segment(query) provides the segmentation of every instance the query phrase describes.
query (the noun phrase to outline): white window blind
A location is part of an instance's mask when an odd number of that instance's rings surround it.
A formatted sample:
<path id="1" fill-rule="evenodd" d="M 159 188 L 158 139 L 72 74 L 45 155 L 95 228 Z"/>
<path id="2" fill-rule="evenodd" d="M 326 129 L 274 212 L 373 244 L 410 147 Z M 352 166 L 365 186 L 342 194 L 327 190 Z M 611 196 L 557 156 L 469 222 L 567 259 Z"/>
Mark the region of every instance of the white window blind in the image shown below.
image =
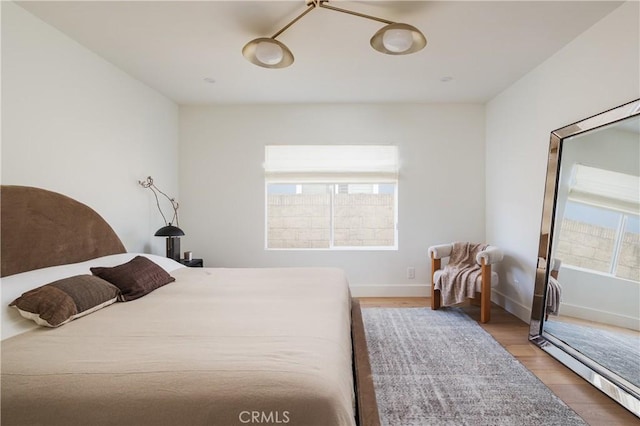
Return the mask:
<path id="1" fill-rule="evenodd" d="M 397 181 L 399 168 L 397 147 L 388 145 L 267 145 L 265 149 L 265 177 L 268 182 L 323 182 L 340 183 L 393 182 Z"/>
<path id="2" fill-rule="evenodd" d="M 577 163 L 574 167 L 574 173 L 569 192 L 569 199 L 575 201 L 595 206 L 616 210 L 627 213 L 638 214 L 640 210 L 640 177 L 621 173 L 583 165 Z"/>

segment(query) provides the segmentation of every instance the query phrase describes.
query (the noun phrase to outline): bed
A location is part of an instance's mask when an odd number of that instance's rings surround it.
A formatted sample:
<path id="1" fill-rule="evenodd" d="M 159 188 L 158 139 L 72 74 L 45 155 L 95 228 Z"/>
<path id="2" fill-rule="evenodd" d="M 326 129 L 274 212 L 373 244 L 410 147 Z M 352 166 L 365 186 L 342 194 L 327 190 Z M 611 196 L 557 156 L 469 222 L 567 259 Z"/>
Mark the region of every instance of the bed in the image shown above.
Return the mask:
<path id="1" fill-rule="evenodd" d="M 35 188 L 2 185 L 2 425 L 240 425 L 244 424 L 339 425 L 380 425 L 377 410 L 359 305 L 350 295 L 344 271 L 334 268 L 188 268 L 170 259 L 146 254 L 127 253 L 110 226 L 92 209 L 65 196 Z M 163 284 L 147 294 L 125 302 L 112 303 L 55 328 L 43 327 L 19 315 L 17 308 L 7 305 L 29 290 L 63 278 L 112 270 L 144 261 L 176 281 Z"/>

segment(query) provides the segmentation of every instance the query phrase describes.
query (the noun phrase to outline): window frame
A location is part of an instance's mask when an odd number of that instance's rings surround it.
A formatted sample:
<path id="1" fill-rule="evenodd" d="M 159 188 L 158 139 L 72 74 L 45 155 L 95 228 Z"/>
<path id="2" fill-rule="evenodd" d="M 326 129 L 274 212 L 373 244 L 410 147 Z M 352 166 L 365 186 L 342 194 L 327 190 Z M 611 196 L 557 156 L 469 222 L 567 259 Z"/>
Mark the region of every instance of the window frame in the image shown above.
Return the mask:
<path id="1" fill-rule="evenodd" d="M 308 183 L 280 181 L 271 181 L 265 180 L 264 192 L 265 196 L 264 201 L 264 250 L 269 251 L 398 251 L 399 245 L 398 208 L 399 201 L 398 190 L 398 180 L 381 182 L 372 185 L 387 184 L 392 184 L 394 187 L 393 197 L 394 201 L 393 205 L 394 211 L 394 242 L 392 246 L 336 246 L 334 243 L 334 225 L 335 207 L 334 198 L 337 193 L 339 185 L 345 182 L 313 182 L 314 184 L 331 185 L 334 187 L 329 191 L 330 197 L 329 238 L 329 246 L 316 248 L 310 247 L 269 247 L 269 227 L 268 186 L 271 184 L 277 184 L 296 185 L 296 190 L 295 194 L 299 194 L 301 185 Z M 373 184 L 370 182 L 350 182 L 346 184 Z"/>
<path id="2" fill-rule="evenodd" d="M 601 205 L 596 205 L 577 199 L 569 199 L 568 202 L 584 206 L 598 208 L 618 215 L 618 222 L 615 230 L 615 234 L 608 271 L 602 271 L 581 266 L 573 265 L 567 261 L 563 261 L 562 265 L 571 269 L 590 272 L 596 274 L 640 284 L 640 282 L 632 279 L 619 276 L 616 275 L 620 254 L 622 249 L 626 226 L 630 216 L 634 216 L 640 219 L 640 214 L 636 214 L 618 209 Z M 558 239 L 562 234 L 560 233 Z"/>

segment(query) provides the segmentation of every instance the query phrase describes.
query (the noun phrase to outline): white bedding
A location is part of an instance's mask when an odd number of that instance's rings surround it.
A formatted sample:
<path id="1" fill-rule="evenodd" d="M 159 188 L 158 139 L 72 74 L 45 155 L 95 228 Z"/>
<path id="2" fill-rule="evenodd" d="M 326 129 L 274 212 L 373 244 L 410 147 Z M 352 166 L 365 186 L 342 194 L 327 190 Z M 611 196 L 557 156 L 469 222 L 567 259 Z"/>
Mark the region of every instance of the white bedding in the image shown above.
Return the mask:
<path id="1" fill-rule="evenodd" d="M 10 337 L 38 327 L 35 323 L 20 316 L 17 310 L 7 307 L 11 302 L 27 291 L 60 279 L 82 274 L 91 274 L 90 267 L 100 266 L 112 267 L 129 261 L 139 255 L 147 257 L 159 265 L 169 273 L 185 266 L 169 258 L 150 254 L 134 253 L 124 253 L 106 256 L 79 263 L 63 265 L 39 269 L 0 278 L 1 322 L 1 339 L 3 340 Z"/>
<path id="2" fill-rule="evenodd" d="M 97 425 L 241 425 L 257 415 L 264 424 L 280 424 L 330 426 L 355 425 L 350 326 L 350 298 L 347 281 L 342 270 L 327 268 L 231 269 L 205 268 L 182 268 L 178 266 L 170 272 L 177 280 L 135 301 L 115 304 L 56 329 L 36 329 L 2 341 L 2 424 Z M 118 264 L 129 260 L 124 257 L 113 261 Z M 79 270 L 89 266 L 77 264 Z"/>

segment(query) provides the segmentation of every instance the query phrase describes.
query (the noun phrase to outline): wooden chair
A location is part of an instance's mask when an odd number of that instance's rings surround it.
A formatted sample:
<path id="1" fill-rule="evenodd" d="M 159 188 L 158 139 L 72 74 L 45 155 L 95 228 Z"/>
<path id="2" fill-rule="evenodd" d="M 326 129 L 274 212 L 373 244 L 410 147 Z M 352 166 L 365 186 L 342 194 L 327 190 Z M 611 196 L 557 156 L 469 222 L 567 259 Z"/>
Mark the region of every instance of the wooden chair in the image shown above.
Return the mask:
<path id="1" fill-rule="evenodd" d="M 492 269 L 492 264 L 499 262 L 503 259 L 503 254 L 501 250 L 494 246 L 488 246 L 478 253 L 475 260 L 481 268 L 481 277 L 480 292 L 476 291 L 475 298 L 472 298 L 472 304 L 480 306 L 481 313 L 480 318 L 480 323 L 486 323 L 490 320 L 491 304 L 491 291 L 492 283 L 497 285 L 498 275 Z M 431 306 L 434 311 L 441 307 L 441 294 L 440 290 L 435 289 L 435 283 L 437 279 L 437 274 L 442 273 L 441 268 L 441 260 L 451 255 L 453 248 L 453 244 L 443 244 L 429 247 L 428 252 L 431 259 L 432 276 L 431 285 Z"/>

